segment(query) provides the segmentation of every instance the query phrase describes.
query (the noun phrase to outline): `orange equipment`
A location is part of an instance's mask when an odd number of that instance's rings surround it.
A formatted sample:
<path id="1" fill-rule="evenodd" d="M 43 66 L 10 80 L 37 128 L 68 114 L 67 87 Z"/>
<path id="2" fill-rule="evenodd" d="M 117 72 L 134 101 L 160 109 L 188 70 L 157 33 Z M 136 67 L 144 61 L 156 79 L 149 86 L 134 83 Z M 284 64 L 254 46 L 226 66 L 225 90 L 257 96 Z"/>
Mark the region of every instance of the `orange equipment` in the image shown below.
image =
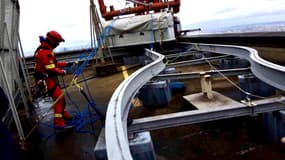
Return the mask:
<path id="1" fill-rule="evenodd" d="M 144 14 L 142 13 L 147 12 L 151 9 L 152 9 L 157 12 L 161 9 L 167 8 L 171 8 L 173 9 L 173 13 L 178 13 L 179 11 L 180 4 L 180 0 L 176 0 L 164 2 L 159 2 L 159 0 L 155 0 L 147 6 L 139 4 L 132 8 L 128 8 L 120 10 L 115 10 L 113 6 L 110 6 L 110 10 L 111 11 L 107 12 L 104 0 L 98 0 L 102 17 L 106 19 L 104 20 L 111 20 L 113 17 L 118 16 L 130 14 Z M 145 2 L 150 2 L 148 1 L 147 1 Z"/>

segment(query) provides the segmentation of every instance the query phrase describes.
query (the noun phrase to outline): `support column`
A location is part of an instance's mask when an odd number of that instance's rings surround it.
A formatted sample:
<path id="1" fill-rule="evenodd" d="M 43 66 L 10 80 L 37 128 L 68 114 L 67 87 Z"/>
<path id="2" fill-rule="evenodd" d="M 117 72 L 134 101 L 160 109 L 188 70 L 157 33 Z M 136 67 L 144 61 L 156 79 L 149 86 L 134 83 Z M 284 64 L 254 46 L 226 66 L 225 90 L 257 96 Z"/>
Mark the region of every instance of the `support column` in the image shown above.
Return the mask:
<path id="1" fill-rule="evenodd" d="M 200 72 L 200 77 L 201 89 L 202 93 L 207 96 L 208 99 L 212 99 L 213 97 L 212 88 L 211 79 L 212 79 L 211 75 L 205 75 L 205 74 L 203 71 L 201 74 Z"/>
<path id="2" fill-rule="evenodd" d="M 7 95 L 9 100 L 10 108 L 12 112 L 12 113 L 16 126 L 19 136 L 19 137 L 21 141 L 25 141 L 25 137 L 24 134 L 19 117 L 17 112 L 16 105 L 15 105 L 12 93 L 11 88 L 9 85 L 7 78 L 6 71 L 5 73 L 3 63 L 1 57 L 0 60 L 0 68 L 1 74 L 3 77 L 5 90 L 8 92 Z"/>
<path id="3" fill-rule="evenodd" d="M 129 146 L 134 160 L 155 160 L 155 153 L 149 130 L 145 132 L 137 133 L 131 138 L 133 139 L 129 139 Z M 117 159 L 114 157 L 107 157 L 107 154 L 105 140 L 105 131 L 106 130 L 102 129 L 97 141 L 96 145 L 94 149 L 95 155 L 96 160 L 107 160 L 108 158 Z"/>

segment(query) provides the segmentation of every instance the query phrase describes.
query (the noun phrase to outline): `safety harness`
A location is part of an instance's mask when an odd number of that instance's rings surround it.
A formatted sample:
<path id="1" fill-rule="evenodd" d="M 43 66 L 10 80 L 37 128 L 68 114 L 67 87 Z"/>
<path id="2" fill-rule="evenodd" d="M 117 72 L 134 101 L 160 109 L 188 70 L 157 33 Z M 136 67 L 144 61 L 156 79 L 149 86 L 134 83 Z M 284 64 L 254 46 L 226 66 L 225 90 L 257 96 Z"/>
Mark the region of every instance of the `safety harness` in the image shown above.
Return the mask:
<path id="1" fill-rule="evenodd" d="M 46 79 L 49 78 L 54 78 L 55 81 L 59 81 L 58 80 L 54 73 L 46 73 L 40 72 L 36 70 L 35 71 L 34 76 L 36 83 L 36 90 L 37 96 L 42 97 L 52 96 L 57 86 L 58 85 L 54 85 L 54 87 L 49 90 L 48 89 L 46 82 Z M 34 54 L 34 58 L 36 63 L 37 63 L 36 58 L 37 52 L 42 49 L 45 50 L 49 50 L 51 49 L 45 46 L 39 46 L 36 50 Z"/>

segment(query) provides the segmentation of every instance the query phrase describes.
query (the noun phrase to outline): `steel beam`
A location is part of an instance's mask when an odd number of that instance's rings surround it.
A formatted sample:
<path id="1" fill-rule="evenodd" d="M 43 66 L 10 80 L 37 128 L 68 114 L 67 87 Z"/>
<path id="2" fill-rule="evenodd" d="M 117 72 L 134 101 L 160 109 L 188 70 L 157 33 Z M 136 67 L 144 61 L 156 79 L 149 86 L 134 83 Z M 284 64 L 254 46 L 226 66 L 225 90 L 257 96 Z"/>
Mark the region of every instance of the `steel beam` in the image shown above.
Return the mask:
<path id="1" fill-rule="evenodd" d="M 170 63 L 166 66 L 169 67 L 178 67 L 190 65 L 195 65 L 207 63 L 206 60 L 210 61 L 211 62 L 219 60 L 225 59 L 231 56 L 227 55 L 223 55 L 221 56 L 217 56 L 213 57 L 205 58 L 198 59 L 185 61 Z"/>
<path id="2" fill-rule="evenodd" d="M 128 129 L 128 133 L 147 131 L 165 128 L 174 127 L 204 122 L 218 120 L 244 116 L 251 116 L 256 115 L 262 113 L 276 111 L 285 109 L 285 97 L 279 97 L 277 98 L 273 98 L 255 101 L 254 102 L 255 106 L 248 106 L 245 104 L 240 103 L 235 106 L 227 107 L 221 107 L 210 110 L 196 110 L 174 113 L 161 115 L 143 118 L 135 119 L 132 124 Z"/>
<path id="3" fill-rule="evenodd" d="M 181 52 L 172 54 L 168 54 L 164 56 L 169 59 L 170 58 L 184 57 L 189 56 L 193 56 L 195 53 L 196 52 L 198 51 L 189 51 L 187 52 Z"/>
<path id="4" fill-rule="evenodd" d="M 183 72 L 185 73 L 180 73 L 164 74 L 160 74 L 154 77 L 153 79 L 156 80 L 174 80 L 189 79 L 200 78 L 200 76 L 201 72 Z M 234 76 L 251 73 L 249 68 L 240 68 L 236 69 L 232 69 L 218 70 L 214 70 L 206 71 L 203 73 L 211 75 L 212 77 L 216 77 L 221 76 L 221 74 L 225 75 L 226 76 Z"/>

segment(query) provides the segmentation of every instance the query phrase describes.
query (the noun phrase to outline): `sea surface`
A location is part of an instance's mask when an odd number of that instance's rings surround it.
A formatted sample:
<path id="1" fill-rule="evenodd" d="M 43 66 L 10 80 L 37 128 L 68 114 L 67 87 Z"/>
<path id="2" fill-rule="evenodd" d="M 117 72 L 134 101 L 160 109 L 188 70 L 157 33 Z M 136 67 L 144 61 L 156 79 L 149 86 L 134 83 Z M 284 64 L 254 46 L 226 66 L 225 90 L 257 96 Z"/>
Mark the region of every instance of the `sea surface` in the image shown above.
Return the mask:
<path id="1" fill-rule="evenodd" d="M 248 24 L 227 26 L 223 27 L 213 27 L 212 24 L 209 24 L 209 26 L 205 25 L 204 24 L 201 28 L 200 27 L 201 31 L 190 32 L 189 35 L 202 34 L 208 34 L 227 33 L 241 33 L 260 32 L 280 32 L 285 31 L 285 21 L 277 21 L 279 22 L 274 22 L 258 23 Z M 187 26 L 189 29 L 196 29 L 194 28 L 189 28 L 193 26 Z"/>

